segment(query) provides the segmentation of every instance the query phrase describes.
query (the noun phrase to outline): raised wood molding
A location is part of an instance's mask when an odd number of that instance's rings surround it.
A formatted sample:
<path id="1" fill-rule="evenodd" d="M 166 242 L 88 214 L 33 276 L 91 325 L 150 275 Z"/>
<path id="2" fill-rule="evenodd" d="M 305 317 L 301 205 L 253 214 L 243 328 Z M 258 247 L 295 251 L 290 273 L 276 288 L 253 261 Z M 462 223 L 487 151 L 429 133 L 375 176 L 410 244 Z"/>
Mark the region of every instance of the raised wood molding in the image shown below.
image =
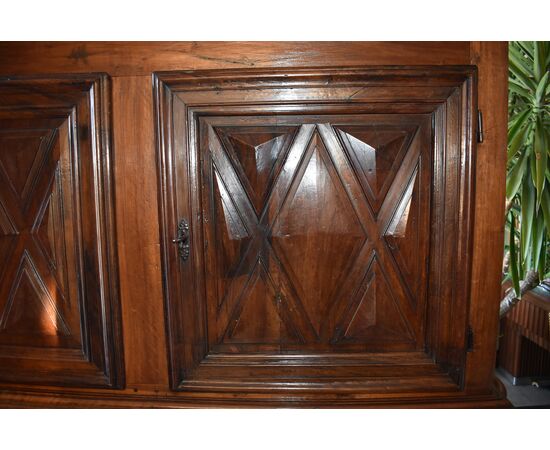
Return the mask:
<path id="1" fill-rule="evenodd" d="M 237 396 L 233 393 L 217 393 L 210 395 L 189 392 L 164 394 L 160 395 L 158 391 L 98 392 L 66 390 L 61 391 L 45 390 L 34 390 L 29 388 L 0 390 L 1 407 L 8 408 L 35 407 L 60 408 L 209 408 L 213 407 L 234 408 L 403 408 L 498 408 L 510 407 L 505 397 L 505 387 L 496 378 L 490 388 L 484 392 L 470 393 L 463 392 L 443 393 L 426 393 L 422 396 L 383 393 L 358 395 L 355 399 L 337 394 L 329 394 L 323 397 L 316 394 L 303 394 L 283 398 L 269 394 L 264 395 L 241 393 Z"/>
<path id="2" fill-rule="evenodd" d="M 109 387 L 123 387 L 124 367 L 122 357 L 116 252 L 114 245 L 114 222 L 110 138 L 110 86 L 108 77 L 100 74 L 0 78 L 0 166 L 1 190 L 0 257 L 3 261 L 0 276 L 0 380 L 4 382 Z"/>
<path id="3" fill-rule="evenodd" d="M 289 389 L 309 390 L 338 389 L 332 382 L 312 381 L 317 377 L 346 376 L 346 365 L 362 367 L 363 377 L 348 385 L 345 392 L 351 396 L 380 389 L 400 389 L 422 395 L 423 389 L 449 391 L 463 388 L 471 258 L 472 197 L 475 94 L 475 67 L 401 67 L 271 70 L 267 71 L 251 70 L 157 73 L 155 80 L 160 191 L 161 236 L 172 388 L 186 391 L 268 391 L 275 395 L 290 396 Z M 271 119 L 289 133 L 294 125 L 303 124 L 292 145 L 295 153 L 310 123 L 338 122 L 362 124 L 361 114 L 387 121 L 392 116 L 407 124 L 407 114 L 417 114 L 413 125 L 426 124 L 428 140 L 420 147 L 431 148 L 422 164 L 433 183 L 430 235 L 430 271 L 426 310 L 422 302 L 412 322 L 411 347 L 400 345 L 374 347 L 379 351 L 428 350 L 428 359 L 410 352 L 409 370 L 400 366 L 406 355 L 388 353 L 388 357 L 365 353 L 344 360 L 329 353 L 325 356 L 314 352 L 326 348 L 318 344 L 308 347 L 305 342 L 322 339 L 300 334 L 302 344 L 290 348 L 310 349 L 311 356 L 292 357 L 248 354 L 245 345 L 238 355 L 229 356 L 211 332 L 216 329 L 210 311 L 214 302 L 203 295 L 204 283 L 211 286 L 214 281 L 204 279 L 203 273 L 213 273 L 203 254 L 203 239 L 214 250 L 217 243 L 205 224 L 213 221 L 206 206 L 210 194 L 200 198 L 201 190 L 210 185 L 203 145 L 214 145 L 204 130 L 230 126 L 234 134 L 241 123 L 262 128 L 267 133 Z M 181 217 L 190 218 L 192 252 L 189 260 L 182 264 L 171 240 Z M 420 378 L 398 379 L 399 387 L 389 381 L 378 383 L 375 378 L 396 371 L 412 370 Z M 283 385 L 276 381 L 278 371 L 294 365 L 297 378 L 287 377 Z M 330 140 L 331 128 L 316 124 L 325 146 Z M 358 193 L 351 194 L 354 181 L 337 168 L 352 197 L 358 199 Z M 272 373 L 256 383 L 247 380 L 259 378 L 255 368 Z M 370 218 L 362 225 L 377 236 Z M 271 197 L 287 196 L 275 186 Z M 272 201 L 267 207 L 270 215 L 278 215 Z M 430 387 L 420 380 L 424 376 L 433 376 Z M 222 161 L 214 155 L 216 170 L 222 170 Z M 229 365 L 233 374 L 231 379 L 223 379 Z M 431 357 L 437 362 L 433 367 L 424 366 Z M 438 369 L 450 377 L 437 379 Z M 339 158 L 331 148 L 331 161 Z M 252 218 L 246 228 L 254 229 Z M 367 368 L 376 359 L 376 368 Z M 368 267 L 367 259 L 358 266 Z M 244 210 L 237 215 L 246 218 Z M 375 254 L 382 256 L 380 247 Z M 266 352 L 272 347 L 263 345 Z"/>
<path id="4" fill-rule="evenodd" d="M 155 42 L 0 42 L 0 77 L 18 77 L 32 75 L 43 78 L 45 74 L 105 72 L 112 78 L 113 143 L 116 150 L 109 165 L 115 176 L 110 182 L 111 192 L 116 189 L 116 249 L 119 255 L 120 289 L 124 342 L 126 388 L 118 390 L 102 387 L 55 387 L 37 378 L 28 383 L 0 382 L 0 405 L 14 407 L 174 407 L 244 406 L 263 407 L 358 407 L 369 406 L 494 407 L 507 405 L 502 385 L 494 384 L 494 370 L 500 289 L 500 262 L 493 256 L 502 252 L 503 222 L 499 204 L 504 204 L 505 158 L 507 96 L 507 44 L 502 42 L 385 42 L 181 42 L 177 43 Z M 286 399 L 267 393 L 235 393 L 177 391 L 171 390 L 162 286 L 161 245 L 159 230 L 157 173 L 155 163 L 157 152 L 151 76 L 152 72 L 200 70 L 311 67 L 375 66 L 386 65 L 412 66 L 417 65 L 475 65 L 478 73 L 478 100 L 485 121 L 485 143 L 477 145 L 475 165 L 475 209 L 473 231 L 472 273 L 469 297 L 469 320 L 475 335 L 473 351 L 467 353 L 463 390 L 419 394 L 383 393 L 343 398 L 338 395 L 301 394 Z M 16 227 L 0 207 L 0 233 Z M 71 91 L 71 81 L 63 88 Z"/>

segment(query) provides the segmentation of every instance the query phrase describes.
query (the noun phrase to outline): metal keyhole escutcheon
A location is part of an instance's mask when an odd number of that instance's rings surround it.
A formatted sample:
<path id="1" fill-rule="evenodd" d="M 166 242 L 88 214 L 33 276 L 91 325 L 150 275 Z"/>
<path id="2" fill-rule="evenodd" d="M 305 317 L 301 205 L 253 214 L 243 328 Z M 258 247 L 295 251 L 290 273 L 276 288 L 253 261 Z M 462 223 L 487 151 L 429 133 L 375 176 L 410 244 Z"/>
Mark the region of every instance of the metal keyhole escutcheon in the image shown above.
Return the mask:
<path id="1" fill-rule="evenodd" d="M 190 253 L 189 230 L 189 224 L 186 219 L 183 219 L 179 222 L 177 232 L 177 237 L 171 241 L 178 245 L 178 253 L 181 259 L 185 262 L 189 257 Z"/>

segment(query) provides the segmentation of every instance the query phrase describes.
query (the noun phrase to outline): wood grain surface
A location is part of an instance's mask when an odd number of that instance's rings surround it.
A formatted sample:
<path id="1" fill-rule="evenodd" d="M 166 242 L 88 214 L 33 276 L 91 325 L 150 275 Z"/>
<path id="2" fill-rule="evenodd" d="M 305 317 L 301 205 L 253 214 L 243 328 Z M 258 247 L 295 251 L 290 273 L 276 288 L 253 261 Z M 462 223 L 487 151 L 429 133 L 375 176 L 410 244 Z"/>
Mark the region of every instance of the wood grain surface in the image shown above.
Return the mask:
<path id="1" fill-rule="evenodd" d="M 243 407 L 391 407 L 506 407 L 502 386 L 494 381 L 503 226 L 506 129 L 507 47 L 505 43 L 435 42 L 241 42 L 126 43 L 90 42 L 0 43 L 0 79 L 6 80 L 15 76 L 39 76 L 43 78 L 70 78 L 70 74 L 104 72 L 111 79 L 110 119 L 113 184 L 115 196 L 116 238 L 125 376 L 125 389 L 55 386 L 48 382 L 28 384 L 24 377 L 0 384 L 0 405 L 10 407 Z M 367 389 L 344 392 L 317 388 L 279 394 L 276 389 L 255 386 L 239 389 L 191 387 L 184 393 L 172 390 L 185 375 L 170 357 L 169 349 L 179 322 L 193 320 L 191 315 L 172 317 L 175 310 L 166 309 L 161 237 L 172 239 L 176 230 L 162 232 L 159 208 L 166 193 L 159 171 L 159 136 L 153 93 L 153 72 L 162 71 L 165 82 L 176 88 L 181 77 L 205 77 L 190 70 L 245 70 L 270 69 L 275 78 L 307 68 L 346 67 L 332 77 L 336 82 L 352 66 L 395 66 L 396 74 L 406 66 L 477 66 L 477 74 L 466 88 L 456 91 L 457 81 L 449 74 L 428 86 L 411 88 L 405 76 L 391 89 L 371 81 L 367 89 L 360 85 L 333 86 L 332 97 L 350 99 L 349 104 L 333 104 L 328 112 L 313 104 L 310 89 L 292 86 L 297 103 L 309 101 L 308 114 L 316 120 L 276 125 L 280 128 L 322 124 L 322 115 L 379 114 L 381 119 L 391 115 L 435 115 L 431 127 L 442 130 L 446 119 L 461 126 L 435 138 L 435 143 L 456 139 L 468 146 L 476 123 L 463 123 L 474 116 L 447 117 L 448 111 L 465 109 L 469 100 L 472 115 L 477 101 L 485 122 L 485 142 L 474 147 L 474 159 L 457 159 L 444 195 L 468 197 L 472 189 L 476 210 L 471 214 L 465 204 L 454 200 L 464 219 L 462 229 L 449 210 L 439 228 L 451 234 L 462 233 L 457 241 L 445 241 L 443 231 L 435 238 L 445 253 L 456 251 L 456 260 L 447 258 L 441 267 L 440 298 L 462 297 L 466 303 L 428 300 L 427 321 L 406 316 L 424 330 L 426 347 L 437 350 L 428 355 L 416 348 L 407 355 L 394 351 L 377 356 L 379 363 L 365 366 L 365 359 L 304 359 L 302 376 L 314 373 L 325 362 L 323 377 L 351 377 L 358 370 Z M 324 198 L 345 198 L 347 191 L 367 192 L 360 208 L 376 210 L 389 219 L 382 197 L 388 197 L 397 208 L 405 188 L 393 190 L 382 183 L 379 196 L 364 187 L 375 182 L 367 169 L 356 185 L 338 160 L 337 144 L 326 143 L 320 130 L 319 150 L 304 148 L 314 156 L 317 171 L 332 180 L 323 191 Z M 235 367 L 222 355 L 211 355 L 212 362 L 199 369 L 198 378 L 249 377 L 255 355 L 236 355 L 244 360 Z M 245 158 L 240 175 L 242 190 L 249 196 L 251 209 L 261 209 L 267 198 L 260 188 L 266 184 L 273 191 L 276 185 L 267 172 L 254 173 Z M 255 310 L 262 326 L 247 320 L 234 336 L 279 339 L 281 329 L 274 325 L 280 316 L 267 308 Z M 259 120 L 252 136 L 225 142 L 226 153 L 234 159 L 255 137 L 274 132 Z M 342 148 L 352 147 L 343 134 L 353 135 L 359 123 L 346 123 L 337 136 Z M 236 118 L 234 106 L 218 106 L 223 115 L 234 115 L 230 122 L 219 121 L 218 126 L 246 126 Z M 230 102 L 239 102 L 243 91 L 232 90 L 229 82 L 218 95 Z M 474 349 L 464 354 L 467 323 L 474 331 Z M 190 92 L 198 106 L 211 96 L 207 89 Z M 354 221 L 351 209 L 341 208 L 340 215 L 347 227 Z M 299 253 L 317 257 L 314 245 L 300 243 Z M 414 290 L 417 267 L 400 283 Z M 256 90 L 259 103 L 272 99 L 275 91 Z M 0 231 L 9 233 L 10 225 L 0 210 Z M 178 128 L 187 118 L 183 109 L 174 115 Z M 272 374 L 286 375 L 284 367 L 275 360 Z M 455 276 L 472 282 L 453 285 L 451 278 Z M 468 180 L 472 174 L 475 180 L 454 188 L 459 179 Z M 431 198 L 432 207 L 442 206 L 443 199 Z M 391 98 L 410 98 L 408 103 L 393 103 Z M 400 287 L 396 294 L 401 302 L 407 295 Z M 265 273 L 257 271 L 257 284 L 266 279 Z M 378 166 L 394 176 L 394 167 Z M 366 336 L 362 328 L 351 328 L 359 336 Z M 226 257 L 239 253 L 226 246 Z M 404 246 L 402 256 L 411 255 L 411 248 Z M 471 261 L 471 273 L 460 270 Z M 306 193 L 297 181 L 293 190 Z M 285 242 L 279 248 L 293 255 Z M 37 101 L 49 101 L 34 91 Z M 328 333 L 328 323 L 316 329 Z M 235 350 L 243 349 L 243 342 L 233 344 Z M 399 371 L 403 376 L 383 381 Z M 265 106 L 258 117 L 274 107 Z M 318 242 L 331 242 L 319 234 Z M 444 105 L 433 113 L 435 103 Z M 307 305 L 309 301 L 303 292 L 301 298 Z M 0 97 L 0 110 L 7 99 Z M 235 183 L 232 195 L 241 188 Z"/>

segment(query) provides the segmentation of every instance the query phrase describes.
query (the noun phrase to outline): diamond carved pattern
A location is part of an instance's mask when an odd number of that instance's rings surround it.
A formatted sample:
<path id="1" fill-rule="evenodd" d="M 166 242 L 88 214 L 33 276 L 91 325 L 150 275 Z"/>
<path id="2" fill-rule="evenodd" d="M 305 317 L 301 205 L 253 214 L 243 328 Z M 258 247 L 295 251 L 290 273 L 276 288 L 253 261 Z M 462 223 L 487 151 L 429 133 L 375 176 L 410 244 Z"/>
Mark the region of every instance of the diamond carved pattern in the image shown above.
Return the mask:
<path id="1" fill-rule="evenodd" d="M 419 147 L 411 150 L 417 126 L 407 125 L 401 128 L 345 126 L 333 127 L 327 124 L 304 125 L 296 132 L 293 146 L 279 152 L 272 159 L 272 165 L 281 164 L 281 177 L 263 178 L 270 186 L 263 194 L 265 203 L 254 205 L 248 181 L 252 176 L 243 169 L 243 151 L 263 146 L 248 136 L 246 127 L 239 127 L 230 134 L 220 127 L 208 135 L 212 158 L 212 188 L 217 261 L 216 273 L 218 310 L 217 320 L 224 331 L 218 337 L 226 344 L 271 344 L 315 342 L 333 345 L 388 343 L 411 349 L 415 342 L 414 329 L 410 322 L 419 293 L 416 269 L 423 254 L 419 249 Z M 266 141 L 273 149 L 282 139 L 281 130 L 271 129 L 273 138 Z M 404 160 L 409 151 L 417 155 Z M 370 207 L 360 198 L 362 191 Z M 384 203 L 391 194 L 392 201 Z"/>
<path id="2" fill-rule="evenodd" d="M 215 225 L 217 240 L 220 244 L 217 248 L 217 268 L 220 275 L 218 278 L 218 308 L 222 303 L 227 292 L 232 279 L 239 275 L 238 271 L 242 253 L 244 248 L 248 246 L 250 242 L 250 235 L 243 222 L 234 203 L 225 186 L 217 169 L 214 167 L 214 217 L 221 219 L 216 221 Z"/>
<path id="3" fill-rule="evenodd" d="M 61 76 L 4 77 L 0 82 L 1 102 L 0 115 L 0 354 L 0 382 L 118 388 L 124 381 L 118 299 L 118 279 L 114 246 L 114 210 L 110 148 L 110 84 L 108 76 L 103 74 L 65 74 Z"/>
<path id="4" fill-rule="evenodd" d="M 248 127 L 244 129 L 219 128 L 218 131 L 223 142 L 251 201 L 257 213 L 261 213 L 265 204 L 266 197 L 270 191 L 278 168 L 296 128 L 286 127 Z"/>
<path id="5" fill-rule="evenodd" d="M 44 335 L 69 335 L 70 331 L 57 307 L 56 302 L 50 294 L 29 254 L 24 252 L 5 307 L 0 322 L 0 333 L 31 335 L 35 334 Z"/>
<path id="6" fill-rule="evenodd" d="M 156 74 L 155 85 L 161 171 L 163 251 L 168 271 L 165 278 L 172 388 L 185 392 L 200 390 L 238 394 L 244 391 L 288 401 L 289 392 L 322 404 L 327 393 L 360 403 L 389 389 L 421 394 L 426 389 L 456 396 L 462 387 L 465 363 L 463 335 L 468 306 L 467 290 L 461 289 L 467 276 L 453 273 L 454 255 L 467 267 L 471 262 L 471 253 L 456 250 L 468 247 L 473 207 L 473 147 L 467 138 L 475 101 L 475 72 L 471 67 L 433 68 L 374 68 L 341 70 L 251 71 Z M 178 218 L 189 215 L 198 226 L 194 231 L 194 265 L 180 266 L 169 243 Z M 290 143 L 275 157 L 273 176 L 259 181 L 255 149 L 285 134 L 284 127 L 297 127 Z M 234 244 L 227 271 L 218 270 L 218 254 Z M 229 244 L 219 240 L 241 235 L 230 228 L 246 228 L 248 237 Z M 257 128 L 272 134 L 265 139 L 246 140 Z M 225 277 L 222 301 L 216 288 L 218 278 Z M 291 330 L 297 341 L 287 342 L 282 332 Z M 231 202 L 220 201 L 222 183 Z M 237 214 L 236 227 L 225 219 Z"/>
<path id="7" fill-rule="evenodd" d="M 315 133 L 310 142 L 303 165 L 305 169 L 302 174 L 295 179 L 295 185 L 281 210 L 273 228 L 272 237 L 273 244 L 285 262 L 291 278 L 309 318 L 318 334 L 321 330 L 321 325 L 333 304 L 344 277 L 357 252 L 366 240 L 366 235 L 358 219 L 337 175 L 332 167 L 326 148 L 319 134 Z"/>
<path id="8" fill-rule="evenodd" d="M 19 130 L 5 133 L 0 134 L 0 148 L 10 149 L 7 151 L 0 151 L 0 172 L 2 172 L 7 183 L 24 206 L 28 203 L 33 187 L 36 182 L 38 173 L 52 149 L 56 134 L 54 130 L 24 130 L 24 133 Z"/>
<path id="9" fill-rule="evenodd" d="M 17 230 L 13 221 L 3 204 L 0 197 L 0 273 L 0 279 L 1 279 L 12 251 L 16 240 Z"/>
<path id="10" fill-rule="evenodd" d="M 55 219 L 55 200 L 52 199 L 54 192 L 48 198 L 38 219 L 38 223 L 35 229 L 35 233 L 36 239 L 44 254 L 53 268 L 56 264 L 55 245 L 55 227 L 54 223 Z"/>
<path id="11" fill-rule="evenodd" d="M 58 155 L 56 150 L 57 130 L 34 130 L 18 129 L 14 130 L 2 130 L 0 141 L 3 145 L 0 152 L 0 178 L 9 189 L 3 190 L 0 199 L 0 258 L 6 263 L 5 272 L 12 272 L 2 288 L 7 300 L 0 305 L 0 336 L 9 341 L 15 336 L 36 337 L 33 342 L 35 346 L 46 345 L 40 336 L 71 336 L 71 332 L 62 310 L 67 295 L 64 291 L 67 285 L 64 261 L 58 260 L 65 249 L 61 200 L 62 196 Z M 19 265 L 15 272 L 12 268 L 18 261 Z"/>
<path id="12" fill-rule="evenodd" d="M 402 341 L 409 342 L 413 340 L 413 336 L 408 329 L 406 321 L 393 294 L 393 290 L 381 265 L 375 257 L 367 273 L 364 281 L 360 289 L 360 300 L 350 315 L 347 321 L 342 327 L 344 331 L 343 340 L 362 341 L 374 340 L 379 341 Z"/>
<path id="13" fill-rule="evenodd" d="M 418 171 L 418 165 L 417 165 L 386 231 L 384 237 L 396 262 L 399 271 L 405 282 L 404 284 L 410 294 L 415 306 L 418 302 L 421 281 L 417 275 L 418 268 L 424 263 L 423 253 L 420 244 L 419 226 L 420 210 L 420 191 Z"/>
<path id="14" fill-rule="evenodd" d="M 280 310 L 280 296 L 262 263 L 259 259 L 242 294 L 242 299 L 234 314 L 237 318 L 230 322 L 230 326 L 226 333 L 225 342 L 237 343 L 239 342 L 248 343 L 252 342 L 275 343 L 297 341 L 292 335 L 292 330 L 288 329 Z"/>
<path id="15" fill-rule="evenodd" d="M 370 127 L 339 127 L 338 132 L 345 147 L 358 170 L 359 179 L 367 196 L 369 202 L 375 214 L 378 213 L 396 174 L 402 162 L 415 131 L 415 129 L 386 129 L 382 126 Z"/>

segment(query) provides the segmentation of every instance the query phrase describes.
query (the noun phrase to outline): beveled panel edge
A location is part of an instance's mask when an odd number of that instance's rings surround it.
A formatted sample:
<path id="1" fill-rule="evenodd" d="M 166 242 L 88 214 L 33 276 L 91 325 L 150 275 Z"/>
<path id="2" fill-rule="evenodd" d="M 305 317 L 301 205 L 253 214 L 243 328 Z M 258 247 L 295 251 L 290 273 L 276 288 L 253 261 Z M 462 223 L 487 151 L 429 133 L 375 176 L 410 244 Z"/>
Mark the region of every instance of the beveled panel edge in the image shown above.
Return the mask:
<path id="1" fill-rule="evenodd" d="M 433 102 L 433 113 L 453 95 L 463 91 L 465 85 L 469 94 L 466 111 L 461 111 L 465 118 L 467 113 L 472 114 L 472 86 L 477 76 L 477 67 L 473 65 L 453 66 L 379 66 L 284 69 L 236 69 L 164 72 L 152 73 L 152 82 L 156 124 L 157 156 L 157 167 L 159 179 L 159 212 L 161 219 L 159 225 L 163 271 L 163 285 L 165 304 L 166 333 L 170 374 L 170 386 L 172 390 L 181 390 L 186 381 L 171 335 L 178 332 L 172 319 L 180 313 L 172 310 L 178 302 L 169 296 L 180 297 L 169 291 L 181 283 L 172 281 L 171 258 L 165 253 L 171 251 L 168 239 L 171 229 L 166 219 L 176 214 L 176 201 L 166 180 L 173 180 L 174 153 L 172 148 L 173 130 L 172 108 L 175 103 L 185 110 L 186 127 L 203 112 L 224 106 L 223 100 L 219 100 L 224 89 L 245 89 L 255 87 L 257 91 L 272 89 L 290 84 L 293 90 L 292 79 L 298 85 L 309 80 L 315 80 L 311 87 L 335 87 L 353 84 L 368 85 L 362 78 L 372 77 L 374 86 L 395 85 L 391 82 L 400 81 L 413 86 L 451 86 L 455 88 L 447 99 Z M 473 224 L 473 189 L 470 189 L 465 204 L 466 208 L 459 213 L 460 232 L 470 229 Z M 210 93 L 213 102 L 187 102 L 187 94 L 197 92 Z M 344 97 L 330 102 L 317 102 L 316 106 L 331 105 L 360 104 L 360 99 L 356 102 Z M 270 106 L 269 101 L 228 103 L 234 108 L 251 106 L 258 107 Z M 461 146 L 461 151 L 465 149 L 472 154 L 476 151 L 470 136 L 476 133 L 471 133 Z M 469 157 L 466 173 L 473 179 L 474 165 Z M 454 380 L 463 388 L 463 372 Z M 207 355 L 206 352 L 196 363 L 197 367 Z M 462 292 L 469 296 L 469 284 Z M 312 106 L 315 102 L 297 100 Z M 188 136 L 184 146 L 191 145 Z M 468 118 L 465 126 L 473 124 Z M 471 241 L 467 241 L 466 248 L 471 247 Z M 399 100 L 406 104 L 407 97 Z M 186 165 L 185 170 L 189 172 L 190 166 Z M 441 80 L 447 77 L 447 82 Z"/>
<path id="2" fill-rule="evenodd" d="M 398 79 L 409 85 L 417 78 L 420 82 L 416 85 L 431 85 L 428 81 L 438 79 L 442 83 L 438 86 L 452 85 L 456 80 L 462 80 L 478 69 L 476 65 L 463 65 L 361 65 L 341 66 L 329 67 L 317 66 L 310 67 L 274 68 L 215 69 L 205 70 L 157 71 L 153 72 L 153 77 L 177 90 L 185 90 L 185 87 L 191 88 L 194 84 L 198 88 L 206 90 L 216 86 L 228 86 L 261 82 L 261 87 L 265 87 L 307 80 L 309 85 L 326 82 L 331 86 L 344 82 L 359 82 L 364 85 L 373 85 L 387 80 Z M 440 78 L 445 76 L 446 80 Z"/>
<path id="3" fill-rule="evenodd" d="M 22 94 L 40 93 L 35 86 L 44 86 L 47 92 L 48 87 L 60 92 L 45 94 L 52 100 L 55 108 L 69 108 L 72 112 L 83 99 L 89 105 L 91 117 L 90 132 L 94 131 L 93 145 L 94 171 L 93 189 L 97 200 L 95 213 L 99 220 L 95 230 L 104 238 L 97 243 L 100 247 L 96 252 L 99 263 L 97 276 L 103 288 L 99 294 L 101 303 L 98 308 L 106 314 L 99 318 L 102 330 L 102 351 L 104 362 L 104 368 L 97 367 L 93 361 L 88 361 L 90 371 L 70 374 L 65 377 L 62 372 L 54 372 L 46 382 L 43 374 L 34 375 L 30 372 L 27 378 L 30 384 L 43 384 L 121 389 L 125 387 L 124 357 L 122 335 L 122 317 L 120 307 L 117 248 L 116 243 L 115 203 L 112 138 L 111 95 L 111 82 L 108 74 L 100 72 L 89 73 L 63 73 L 32 75 L 0 76 L 0 89 L 18 88 Z M 0 109 L 37 110 L 52 107 L 42 104 L 36 105 L 30 104 L 0 104 Z M 64 86 L 71 89 L 65 94 L 61 91 Z M 79 145 L 74 141 L 75 136 L 71 133 L 72 145 Z M 11 383 L 20 382 L 8 378 L 5 382 Z M 56 93 L 62 98 L 55 98 Z"/>

